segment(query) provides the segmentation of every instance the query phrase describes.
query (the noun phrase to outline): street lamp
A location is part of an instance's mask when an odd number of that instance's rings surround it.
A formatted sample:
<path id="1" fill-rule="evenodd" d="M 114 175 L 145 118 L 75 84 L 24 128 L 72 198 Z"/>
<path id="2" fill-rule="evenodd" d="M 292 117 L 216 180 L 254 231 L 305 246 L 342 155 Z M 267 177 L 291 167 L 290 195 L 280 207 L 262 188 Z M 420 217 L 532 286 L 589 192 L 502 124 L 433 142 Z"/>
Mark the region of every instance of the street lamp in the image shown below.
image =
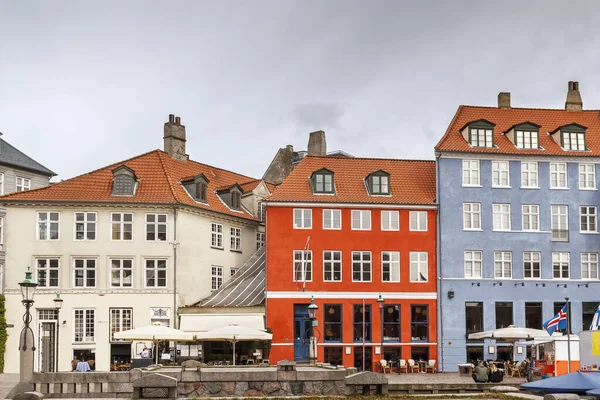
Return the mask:
<path id="1" fill-rule="evenodd" d="M 28 267 L 24 280 L 18 283 L 21 288 L 22 302 L 25 307 L 25 312 L 23 319 L 25 325 L 21 331 L 19 344 L 20 356 L 20 383 L 31 384 L 33 376 L 34 358 L 35 346 L 34 335 L 30 325 L 32 318 L 30 310 L 34 302 L 33 299 L 38 282 L 33 279 L 30 267 Z"/>
<path id="2" fill-rule="evenodd" d="M 60 298 L 60 294 L 57 290 L 56 295 L 56 296 L 53 301 L 54 301 L 56 313 L 56 340 L 55 363 L 55 372 L 58 372 L 59 346 L 59 335 L 60 319 L 59 315 L 63 304 L 63 299 Z"/>
<path id="3" fill-rule="evenodd" d="M 317 318 L 317 312 L 319 307 L 315 303 L 314 296 L 311 296 L 311 304 L 307 307 L 308 311 L 309 318 L 311 321 L 311 326 L 310 343 L 309 354 L 310 364 L 312 365 L 316 364 L 317 353 L 316 342 L 314 334 L 314 330 L 318 323 Z"/>
<path id="4" fill-rule="evenodd" d="M 382 296 L 380 292 L 377 301 L 380 311 L 380 317 L 381 339 L 381 358 L 385 360 L 384 345 L 384 308 L 385 300 Z"/>

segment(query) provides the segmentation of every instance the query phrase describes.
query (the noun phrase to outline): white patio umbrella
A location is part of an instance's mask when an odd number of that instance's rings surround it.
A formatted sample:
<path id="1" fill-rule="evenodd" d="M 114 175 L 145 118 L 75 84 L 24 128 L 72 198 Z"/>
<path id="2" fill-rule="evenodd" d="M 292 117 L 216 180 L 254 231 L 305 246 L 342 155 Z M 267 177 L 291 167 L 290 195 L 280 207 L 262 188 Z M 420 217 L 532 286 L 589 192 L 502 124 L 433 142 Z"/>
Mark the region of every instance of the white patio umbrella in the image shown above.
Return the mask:
<path id="1" fill-rule="evenodd" d="M 236 342 L 241 341 L 272 340 L 272 334 L 240 325 L 236 324 L 231 324 L 224 327 L 214 329 L 201 333 L 196 336 L 196 340 L 213 341 L 228 341 L 233 343 L 233 365 L 235 365 L 235 348 Z"/>
<path id="2" fill-rule="evenodd" d="M 155 342 L 156 364 L 158 364 L 158 343 L 161 341 L 178 341 L 182 342 L 189 341 L 194 341 L 194 335 L 186 332 L 164 326 L 159 323 L 152 324 L 154 325 L 118 332 L 114 334 L 114 339 L 125 340 L 142 340 Z"/>
<path id="3" fill-rule="evenodd" d="M 509 327 L 469 334 L 468 339 L 486 339 L 491 338 L 496 339 L 515 340 L 526 339 L 530 340 L 535 339 L 549 339 L 550 336 L 546 330 L 533 329 L 529 328 L 523 328 L 511 325 Z"/>

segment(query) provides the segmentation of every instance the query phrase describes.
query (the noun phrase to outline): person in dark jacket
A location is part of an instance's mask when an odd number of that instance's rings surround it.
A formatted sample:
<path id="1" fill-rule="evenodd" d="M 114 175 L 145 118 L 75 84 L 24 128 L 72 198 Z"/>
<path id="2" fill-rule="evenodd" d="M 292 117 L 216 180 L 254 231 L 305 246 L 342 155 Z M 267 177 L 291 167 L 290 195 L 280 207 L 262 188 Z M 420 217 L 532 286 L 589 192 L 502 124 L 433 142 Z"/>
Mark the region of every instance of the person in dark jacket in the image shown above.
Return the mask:
<path id="1" fill-rule="evenodd" d="M 503 372 L 498 369 L 495 364 L 492 363 L 490 368 L 489 375 L 489 382 L 496 383 L 502 382 L 503 378 Z"/>
<path id="2" fill-rule="evenodd" d="M 477 366 L 473 369 L 472 377 L 476 383 L 484 383 L 488 382 L 489 376 L 489 372 L 488 368 L 484 366 L 482 362 L 479 362 Z"/>

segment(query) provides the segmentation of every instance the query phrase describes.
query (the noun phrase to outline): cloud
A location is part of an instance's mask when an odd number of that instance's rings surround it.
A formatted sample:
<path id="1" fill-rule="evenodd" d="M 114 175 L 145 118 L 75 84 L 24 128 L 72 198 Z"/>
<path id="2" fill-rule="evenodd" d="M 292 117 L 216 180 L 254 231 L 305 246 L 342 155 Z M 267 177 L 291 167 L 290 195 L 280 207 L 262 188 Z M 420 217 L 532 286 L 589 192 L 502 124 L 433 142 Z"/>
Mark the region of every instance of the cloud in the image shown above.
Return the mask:
<path id="1" fill-rule="evenodd" d="M 292 121 L 301 132 L 320 130 L 335 129 L 341 129 L 341 120 L 345 114 L 345 109 L 340 103 L 314 102 L 312 103 L 302 104 L 298 105 L 292 110 L 291 115 Z"/>

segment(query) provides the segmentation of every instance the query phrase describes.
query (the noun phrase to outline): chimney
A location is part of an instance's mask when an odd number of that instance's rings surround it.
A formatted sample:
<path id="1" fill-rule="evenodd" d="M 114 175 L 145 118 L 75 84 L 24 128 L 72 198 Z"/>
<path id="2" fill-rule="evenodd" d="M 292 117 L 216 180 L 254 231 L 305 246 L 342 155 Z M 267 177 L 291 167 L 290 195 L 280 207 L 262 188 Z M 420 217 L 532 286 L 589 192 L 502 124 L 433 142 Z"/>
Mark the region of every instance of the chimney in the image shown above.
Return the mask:
<path id="1" fill-rule="evenodd" d="M 308 146 L 308 155 L 317 156 L 325 156 L 327 151 L 326 146 L 326 139 L 324 131 L 317 131 L 315 132 L 311 132 L 309 137 Z"/>
<path id="2" fill-rule="evenodd" d="M 169 120 L 164 125 L 164 151 L 168 153 L 172 158 L 184 162 L 188 160 L 188 156 L 186 153 L 186 135 L 185 126 L 181 125 L 181 120 L 179 116 L 175 117 L 174 114 L 169 114 Z"/>
<path id="3" fill-rule="evenodd" d="M 498 108 L 511 108 L 511 96 L 510 92 L 500 92 L 498 95 Z"/>
<path id="4" fill-rule="evenodd" d="M 582 107 L 583 105 L 581 97 L 579 90 L 579 83 L 576 81 L 568 81 L 568 91 L 566 100 L 565 105 L 565 110 L 570 111 L 582 111 Z"/>

